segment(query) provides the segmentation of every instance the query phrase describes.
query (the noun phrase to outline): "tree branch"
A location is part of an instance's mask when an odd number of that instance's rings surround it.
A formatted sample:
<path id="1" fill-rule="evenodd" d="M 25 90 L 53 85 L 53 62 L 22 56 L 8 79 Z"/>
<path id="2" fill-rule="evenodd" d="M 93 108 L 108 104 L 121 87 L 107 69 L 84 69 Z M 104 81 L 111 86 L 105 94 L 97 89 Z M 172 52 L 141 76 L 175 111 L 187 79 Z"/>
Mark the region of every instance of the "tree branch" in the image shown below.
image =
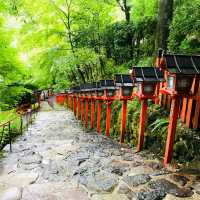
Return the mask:
<path id="1" fill-rule="evenodd" d="M 125 7 L 122 5 L 120 0 L 116 0 L 122 11 L 125 12 Z"/>

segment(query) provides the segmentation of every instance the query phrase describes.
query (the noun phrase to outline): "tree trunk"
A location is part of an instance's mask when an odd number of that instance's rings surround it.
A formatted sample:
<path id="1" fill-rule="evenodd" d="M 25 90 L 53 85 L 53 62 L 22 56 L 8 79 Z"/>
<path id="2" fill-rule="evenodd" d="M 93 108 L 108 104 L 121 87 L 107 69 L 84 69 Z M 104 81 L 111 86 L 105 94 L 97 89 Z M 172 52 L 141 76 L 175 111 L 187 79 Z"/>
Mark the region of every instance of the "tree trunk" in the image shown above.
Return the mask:
<path id="1" fill-rule="evenodd" d="M 127 5 L 127 0 L 116 0 L 122 11 L 124 12 L 126 21 L 128 24 L 130 22 L 130 18 L 131 6 Z"/>
<path id="2" fill-rule="evenodd" d="M 80 75 L 83 83 L 87 83 L 86 82 L 84 74 L 80 68 L 79 64 L 78 66 L 77 64 L 76 67 L 78 71 L 78 72 Z"/>
<path id="3" fill-rule="evenodd" d="M 159 48 L 161 48 L 165 50 L 167 50 L 167 46 L 169 34 L 169 27 L 172 20 L 173 14 L 173 0 L 159 0 L 159 4 L 158 21 L 157 27 L 156 44 L 156 50 Z"/>
<path id="4" fill-rule="evenodd" d="M 126 22 L 129 23 L 130 21 L 130 8 L 128 8 L 130 7 L 126 8 L 125 13 Z"/>

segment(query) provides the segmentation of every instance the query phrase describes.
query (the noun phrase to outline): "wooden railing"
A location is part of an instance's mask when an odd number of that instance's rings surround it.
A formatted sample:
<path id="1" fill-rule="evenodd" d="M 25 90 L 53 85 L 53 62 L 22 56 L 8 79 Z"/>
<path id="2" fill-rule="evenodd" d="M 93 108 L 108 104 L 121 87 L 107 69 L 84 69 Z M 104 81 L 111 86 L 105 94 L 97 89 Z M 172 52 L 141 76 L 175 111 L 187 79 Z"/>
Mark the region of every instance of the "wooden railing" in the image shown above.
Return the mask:
<path id="1" fill-rule="evenodd" d="M 10 150 L 12 153 L 12 142 L 15 137 L 20 134 L 22 134 L 25 129 L 28 129 L 29 124 L 31 124 L 32 123 L 34 118 L 38 111 L 39 107 L 31 109 L 29 109 L 25 112 L 21 112 L 18 116 L 0 124 L 0 150 L 2 150 L 8 143 L 10 146 Z"/>
<path id="2" fill-rule="evenodd" d="M 181 101 L 181 106 L 179 116 L 181 121 L 189 128 L 197 129 L 200 128 L 200 86 L 199 84 L 198 92 L 196 96 L 194 97 L 186 98 L 182 98 Z M 171 107 L 171 97 L 168 95 L 162 95 L 161 98 L 161 105 L 165 108 L 170 109 Z"/>

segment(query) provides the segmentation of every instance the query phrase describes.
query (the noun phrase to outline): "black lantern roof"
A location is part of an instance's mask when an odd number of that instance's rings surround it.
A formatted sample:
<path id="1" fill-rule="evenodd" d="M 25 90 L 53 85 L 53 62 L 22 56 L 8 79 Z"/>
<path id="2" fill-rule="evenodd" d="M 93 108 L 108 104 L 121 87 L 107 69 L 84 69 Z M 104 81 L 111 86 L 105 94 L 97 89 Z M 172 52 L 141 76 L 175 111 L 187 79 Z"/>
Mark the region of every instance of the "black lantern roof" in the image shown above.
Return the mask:
<path id="1" fill-rule="evenodd" d="M 70 92 L 76 93 L 74 92 L 80 92 L 80 86 L 75 86 L 70 88 Z"/>
<path id="2" fill-rule="evenodd" d="M 85 84 L 81 84 L 80 87 L 81 92 L 83 92 L 85 89 Z"/>
<path id="3" fill-rule="evenodd" d="M 160 71 L 160 69 L 153 67 L 133 67 L 132 72 L 133 79 L 137 82 L 160 82 L 164 81 L 164 75 L 162 71 Z"/>
<path id="4" fill-rule="evenodd" d="M 100 87 L 100 83 L 98 82 L 94 82 L 90 84 L 90 91 L 94 92 L 95 91 L 99 89 Z"/>
<path id="5" fill-rule="evenodd" d="M 43 91 L 41 90 L 34 90 L 33 93 L 35 94 L 39 94 Z"/>
<path id="6" fill-rule="evenodd" d="M 132 80 L 130 75 L 126 74 L 116 74 L 115 77 L 115 82 L 116 86 L 122 87 L 123 86 L 132 87 L 133 85 L 133 80 Z"/>
<path id="7" fill-rule="evenodd" d="M 85 83 L 80 86 L 81 88 L 82 93 L 83 92 L 87 92 L 92 90 L 92 88 L 93 88 L 91 83 Z"/>
<path id="8" fill-rule="evenodd" d="M 199 74 L 200 72 L 200 56 L 181 55 L 164 54 L 166 55 L 163 55 L 166 61 L 166 66 L 168 70 L 170 73 L 181 74 L 192 74 L 190 75 Z"/>
<path id="9" fill-rule="evenodd" d="M 100 82 L 96 82 L 95 85 L 96 90 L 98 90 L 99 91 L 104 89 L 101 87 L 101 83 Z"/>
<path id="10" fill-rule="evenodd" d="M 100 85 L 102 89 L 116 89 L 114 80 L 100 80 Z"/>
<path id="11" fill-rule="evenodd" d="M 94 83 L 91 83 L 91 89 L 94 90 L 95 90 L 97 86 L 96 87 L 97 83 L 96 82 L 92 82 Z"/>

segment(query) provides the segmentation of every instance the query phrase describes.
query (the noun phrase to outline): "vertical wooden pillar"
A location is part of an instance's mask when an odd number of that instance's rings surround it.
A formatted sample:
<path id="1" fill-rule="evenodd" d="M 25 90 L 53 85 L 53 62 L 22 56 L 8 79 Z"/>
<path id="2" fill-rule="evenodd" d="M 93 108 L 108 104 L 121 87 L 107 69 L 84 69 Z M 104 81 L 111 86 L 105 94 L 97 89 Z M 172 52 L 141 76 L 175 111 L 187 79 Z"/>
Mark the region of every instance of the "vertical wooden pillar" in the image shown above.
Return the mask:
<path id="1" fill-rule="evenodd" d="M 93 129 L 94 127 L 95 113 L 95 100 L 92 99 L 91 102 L 91 119 L 90 128 Z"/>
<path id="2" fill-rule="evenodd" d="M 81 102 L 80 97 L 78 97 L 78 101 L 77 112 L 77 119 L 80 119 L 81 117 Z"/>
<path id="3" fill-rule="evenodd" d="M 70 96 L 68 96 L 67 105 L 68 109 L 70 109 Z"/>
<path id="4" fill-rule="evenodd" d="M 84 105 L 85 99 L 83 98 L 81 102 L 81 119 L 83 123 L 84 121 Z"/>
<path id="5" fill-rule="evenodd" d="M 65 101 L 67 108 L 68 106 L 68 95 L 66 95 Z"/>
<path id="6" fill-rule="evenodd" d="M 138 142 L 137 151 L 141 151 L 144 141 L 144 135 L 146 122 L 147 114 L 148 101 L 147 99 L 143 99 L 142 101 L 141 99 L 141 110 L 140 115 L 139 130 L 139 135 Z"/>
<path id="7" fill-rule="evenodd" d="M 120 132 L 121 130 L 120 139 L 120 143 L 124 143 L 126 128 L 126 123 L 127 109 L 127 100 L 123 100 L 122 103 L 122 115 L 121 124 L 121 128 Z"/>
<path id="8" fill-rule="evenodd" d="M 71 96 L 69 96 L 69 108 L 70 110 L 72 106 L 71 103 Z"/>
<path id="9" fill-rule="evenodd" d="M 65 100 L 64 105 L 67 106 L 67 93 L 65 96 Z"/>
<path id="10" fill-rule="evenodd" d="M 111 115 L 111 106 L 112 102 L 110 101 L 108 101 L 107 104 L 106 121 L 106 136 L 109 137 L 110 137 L 110 129 Z"/>
<path id="11" fill-rule="evenodd" d="M 182 107 L 180 116 L 181 120 L 181 122 L 183 122 L 184 123 L 186 119 L 186 115 L 187 105 L 187 98 L 183 97 L 185 98 L 182 98 Z"/>
<path id="12" fill-rule="evenodd" d="M 192 119 L 193 113 L 194 101 L 193 97 L 189 97 L 188 100 L 187 110 L 186 119 L 186 124 L 188 128 L 191 128 L 192 126 Z M 196 88 L 196 86 L 198 83 L 198 82 L 197 78 L 195 78 L 193 79 L 192 88 L 192 93 L 194 93 Z"/>
<path id="13" fill-rule="evenodd" d="M 88 125 L 88 118 L 89 106 L 89 102 L 87 98 L 86 97 L 85 104 L 86 104 L 85 109 L 85 126 L 87 129 Z"/>
<path id="14" fill-rule="evenodd" d="M 197 98 L 196 96 L 196 103 L 195 112 L 193 120 L 193 128 L 196 128 L 194 129 L 199 128 L 200 128 L 200 123 L 199 125 L 200 118 L 199 120 L 200 116 L 200 81 L 198 84 L 197 96 L 196 94 Z"/>
<path id="15" fill-rule="evenodd" d="M 171 108 L 171 103 L 172 99 L 170 95 L 168 95 L 167 98 L 167 106 L 166 104 L 167 108 L 168 109 L 170 110 Z"/>
<path id="16" fill-rule="evenodd" d="M 71 109 L 73 112 L 74 108 L 74 104 L 73 99 L 74 97 L 72 95 L 71 100 Z"/>
<path id="17" fill-rule="evenodd" d="M 193 104 L 194 102 L 192 97 L 189 97 L 188 100 L 188 106 L 186 116 L 186 126 L 189 128 L 191 128 L 192 118 L 192 110 Z"/>
<path id="18" fill-rule="evenodd" d="M 160 98 L 159 93 L 160 87 L 160 83 L 158 83 L 156 87 L 156 91 L 155 94 L 156 92 L 155 104 L 159 105 L 160 103 Z"/>
<path id="19" fill-rule="evenodd" d="M 74 97 L 70 96 L 70 109 L 73 110 L 73 98 Z"/>
<path id="20" fill-rule="evenodd" d="M 97 132 L 100 133 L 101 133 L 101 111 L 102 101 L 100 100 L 98 100 L 97 109 Z"/>
<path id="21" fill-rule="evenodd" d="M 71 97 L 69 95 L 68 100 L 68 108 L 71 109 Z"/>
<path id="22" fill-rule="evenodd" d="M 74 104 L 74 109 L 73 107 L 74 110 L 74 114 L 76 118 L 77 108 L 77 99 L 75 95 L 73 98 Z"/>
<path id="23" fill-rule="evenodd" d="M 171 160 L 173 152 L 173 146 L 175 137 L 177 122 L 179 114 L 180 106 L 180 101 L 179 97 L 176 97 L 172 99 L 172 103 L 171 106 L 169 124 L 168 128 L 168 132 L 166 144 L 164 160 L 164 165 L 166 166 Z"/>
<path id="24" fill-rule="evenodd" d="M 167 94 L 162 94 L 162 104 L 164 108 L 168 107 L 166 106 L 167 98 Z"/>
<path id="25" fill-rule="evenodd" d="M 73 101 L 74 97 L 72 95 L 71 100 L 71 109 L 73 112 L 74 108 L 74 102 Z"/>

